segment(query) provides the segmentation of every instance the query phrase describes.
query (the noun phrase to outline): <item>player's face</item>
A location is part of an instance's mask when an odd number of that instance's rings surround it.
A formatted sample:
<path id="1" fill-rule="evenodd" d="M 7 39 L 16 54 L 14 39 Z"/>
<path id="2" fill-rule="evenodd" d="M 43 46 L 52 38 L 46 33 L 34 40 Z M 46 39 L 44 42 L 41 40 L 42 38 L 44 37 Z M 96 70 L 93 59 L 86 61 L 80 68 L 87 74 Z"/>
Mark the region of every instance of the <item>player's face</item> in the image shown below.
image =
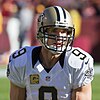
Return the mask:
<path id="1" fill-rule="evenodd" d="M 52 47 L 57 48 L 59 51 L 62 47 L 62 49 L 65 49 L 67 44 L 67 32 L 68 34 L 67 29 L 57 28 L 51 28 L 53 27 L 47 29 L 47 34 L 49 34 L 47 44 Z"/>

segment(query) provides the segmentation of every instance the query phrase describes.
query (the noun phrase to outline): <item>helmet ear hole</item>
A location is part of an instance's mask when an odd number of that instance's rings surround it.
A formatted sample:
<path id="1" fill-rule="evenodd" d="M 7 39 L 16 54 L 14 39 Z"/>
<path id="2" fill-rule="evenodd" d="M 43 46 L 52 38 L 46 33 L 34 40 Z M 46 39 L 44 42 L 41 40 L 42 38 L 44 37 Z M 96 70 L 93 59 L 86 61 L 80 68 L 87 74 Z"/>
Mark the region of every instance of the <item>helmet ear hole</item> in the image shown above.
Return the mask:
<path id="1" fill-rule="evenodd" d="M 44 31 L 42 27 L 41 30 L 42 34 Z"/>
<path id="2" fill-rule="evenodd" d="M 42 26 L 40 29 L 39 27 L 39 32 L 43 33 L 44 31 Z"/>

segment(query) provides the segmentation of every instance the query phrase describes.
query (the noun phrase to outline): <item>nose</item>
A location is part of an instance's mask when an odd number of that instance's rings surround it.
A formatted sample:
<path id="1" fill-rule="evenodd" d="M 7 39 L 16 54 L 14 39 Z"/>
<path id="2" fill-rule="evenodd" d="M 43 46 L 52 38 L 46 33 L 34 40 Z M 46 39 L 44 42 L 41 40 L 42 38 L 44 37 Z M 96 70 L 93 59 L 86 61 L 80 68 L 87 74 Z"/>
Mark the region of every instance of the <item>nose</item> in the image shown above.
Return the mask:
<path id="1" fill-rule="evenodd" d="M 58 36 L 62 36 L 62 34 L 59 30 L 57 33 Z"/>
<path id="2" fill-rule="evenodd" d="M 57 35 L 61 36 L 64 32 L 62 32 L 64 31 L 59 29 L 55 31 Z"/>
<path id="3" fill-rule="evenodd" d="M 57 35 L 62 37 L 66 37 L 68 35 L 65 33 L 63 33 L 59 31 L 58 33 L 57 31 Z"/>
<path id="4" fill-rule="evenodd" d="M 59 32 L 57 32 L 57 37 L 58 35 L 57 40 L 58 42 L 62 42 L 63 36 L 64 36 L 63 33 Z"/>

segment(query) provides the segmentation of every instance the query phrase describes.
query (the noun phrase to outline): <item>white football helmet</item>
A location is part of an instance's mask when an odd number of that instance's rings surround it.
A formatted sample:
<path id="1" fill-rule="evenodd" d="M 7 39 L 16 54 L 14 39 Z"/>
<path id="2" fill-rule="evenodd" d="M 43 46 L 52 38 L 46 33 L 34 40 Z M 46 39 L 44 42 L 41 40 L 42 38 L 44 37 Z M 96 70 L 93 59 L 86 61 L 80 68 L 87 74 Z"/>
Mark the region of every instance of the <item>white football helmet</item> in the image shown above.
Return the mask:
<path id="1" fill-rule="evenodd" d="M 53 53 L 62 53 L 65 49 L 69 49 L 66 47 L 71 47 L 74 37 L 75 30 L 74 27 L 72 20 L 72 19 L 69 12 L 63 8 L 58 6 L 52 6 L 54 7 L 49 7 L 45 9 L 43 13 L 41 14 L 40 15 L 38 19 L 38 31 L 37 38 L 40 40 L 41 44 L 51 51 Z M 60 29 L 58 28 L 64 29 L 66 30 L 68 34 L 67 37 L 64 36 L 64 38 L 62 35 L 61 37 L 57 35 L 49 34 L 47 33 L 47 29 L 50 28 L 52 28 L 51 27 L 56 28 Z M 51 45 L 48 45 L 48 39 L 53 39 L 57 41 L 58 40 L 60 40 L 57 38 L 61 38 L 59 39 L 63 41 L 62 42 L 63 45 L 62 45 L 59 47 Z M 65 40 L 65 39 L 66 37 L 67 42 L 67 44 L 65 44 L 63 43 Z"/>

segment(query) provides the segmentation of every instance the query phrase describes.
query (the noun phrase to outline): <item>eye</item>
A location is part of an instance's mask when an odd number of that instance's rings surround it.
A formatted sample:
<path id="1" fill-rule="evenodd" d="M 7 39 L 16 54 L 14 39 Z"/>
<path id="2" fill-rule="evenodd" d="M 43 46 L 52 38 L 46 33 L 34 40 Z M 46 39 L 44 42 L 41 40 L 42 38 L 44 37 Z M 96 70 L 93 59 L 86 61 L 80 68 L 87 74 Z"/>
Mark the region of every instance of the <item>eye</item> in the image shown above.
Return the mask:
<path id="1" fill-rule="evenodd" d="M 61 32 L 62 33 L 67 33 L 67 30 L 66 29 L 62 29 Z"/>
<path id="2" fill-rule="evenodd" d="M 44 28 L 45 32 L 51 33 L 52 32 L 52 28 L 45 28 L 45 30 Z"/>
<path id="3" fill-rule="evenodd" d="M 67 33 L 67 30 L 66 29 L 54 28 L 50 31 L 54 33 L 60 32 L 63 33 Z"/>

